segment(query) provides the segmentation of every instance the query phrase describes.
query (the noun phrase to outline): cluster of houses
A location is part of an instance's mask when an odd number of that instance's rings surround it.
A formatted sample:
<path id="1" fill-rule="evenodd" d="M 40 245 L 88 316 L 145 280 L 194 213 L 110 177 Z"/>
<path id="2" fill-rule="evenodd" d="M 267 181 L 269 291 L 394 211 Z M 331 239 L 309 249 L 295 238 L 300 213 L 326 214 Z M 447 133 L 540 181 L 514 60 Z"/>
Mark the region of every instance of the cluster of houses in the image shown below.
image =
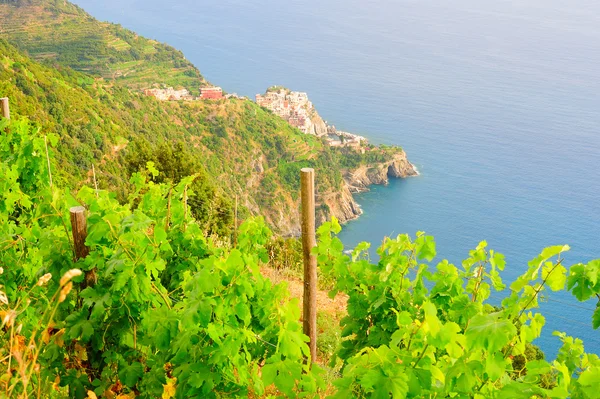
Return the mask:
<path id="1" fill-rule="evenodd" d="M 307 93 L 291 91 L 285 88 L 273 87 L 264 94 L 256 94 L 256 104 L 268 109 L 285 120 L 290 124 L 306 134 L 316 134 L 324 137 L 329 145 L 333 147 L 349 147 L 360 148 L 368 141 L 364 137 L 354 134 L 337 130 L 334 125 L 329 125 L 320 118 L 308 97 Z M 169 101 L 216 100 L 233 98 L 242 99 L 236 94 L 224 95 L 222 88 L 214 86 L 200 88 L 200 97 L 195 97 L 186 89 L 175 90 L 171 87 L 145 89 L 144 94 L 152 96 L 161 101 Z M 317 121 L 316 125 L 313 120 Z"/>
<path id="2" fill-rule="evenodd" d="M 342 131 L 338 131 L 335 126 L 329 125 L 325 122 L 321 120 L 309 99 L 307 93 L 291 91 L 287 89 L 279 87 L 272 87 L 264 94 L 256 94 L 256 101 L 257 104 L 270 110 L 304 133 L 311 134 L 316 134 L 324 137 L 328 144 L 333 147 L 351 147 L 359 149 L 367 142 L 365 137 Z M 320 123 L 323 128 L 315 128 Z"/>
<path id="3" fill-rule="evenodd" d="M 196 97 L 192 96 L 187 89 L 176 90 L 171 87 L 162 89 L 160 88 L 152 88 L 143 90 L 145 95 L 152 96 L 161 101 L 174 101 L 185 100 L 189 101 L 196 100 L 216 100 L 233 97 L 240 98 L 235 94 L 224 96 L 222 88 L 212 86 L 210 87 L 204 87 L 200 88 L 200 96 Z"/>
<path id="4" fill-rule="evenodd" d="M 334 147 L 352 147 L 358 149 L 362 149 L 364 154 L 364 149 L 363 145 L 367 143 L 367 139 L 365 137 L 355 134 L 343 131 L 337 130 L 334 125 L 327 125 L 327 137 L 326 139 L 329 146 Z"/>
<path id="5" fill-rule="evenodd" d="M 310 114 L 313 110 L 313 105 L 308 99 L 307 93 L 290 91 L 282 88 L 274 88 L 269 90 L 263 95 L 257 94 L 255 99 L 257 104 L 270 110 L 287 121 L 293 126 L 307 134 L 312 128 L 312 123 Z"/>
<path id="6" fill-rule="evenodd" d="M 153 88 L 144 90 L 144 94 L 148 96 L 152 96 L 156 98 L 161 101 L 169 101 L 188 100 L 192 100 L 193 98 L 187 89 L 175 90 L 171 87 L 165 89 Z"/>

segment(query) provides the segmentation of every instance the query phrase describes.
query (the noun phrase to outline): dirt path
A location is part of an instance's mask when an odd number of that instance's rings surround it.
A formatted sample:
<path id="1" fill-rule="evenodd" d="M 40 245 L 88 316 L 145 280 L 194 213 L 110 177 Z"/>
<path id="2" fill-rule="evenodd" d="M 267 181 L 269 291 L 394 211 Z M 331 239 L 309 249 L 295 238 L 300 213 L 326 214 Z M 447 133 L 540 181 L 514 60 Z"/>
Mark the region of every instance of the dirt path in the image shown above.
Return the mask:
<path id="1" fill-rule="evenodd" d="M 285 281 L 287 283 L 290 293 L 293 298 L 298 298 L 300 302 L 300 308 L 302 308 L 303 296 L 303 284 L 302 280 L 285 274 L 278 270 L 267 267 L 261 267 L 261 273 L 263 276 L 268 278 L 275 284 Z M 326 311 L 336 316 L 339 312 L 345 312 L 348 298 L 345 294 L 339 294 L 333 299 L 329 298 L 327 291 L 318 290 L 317 295 L 317 307 L 318 311 Z"/>

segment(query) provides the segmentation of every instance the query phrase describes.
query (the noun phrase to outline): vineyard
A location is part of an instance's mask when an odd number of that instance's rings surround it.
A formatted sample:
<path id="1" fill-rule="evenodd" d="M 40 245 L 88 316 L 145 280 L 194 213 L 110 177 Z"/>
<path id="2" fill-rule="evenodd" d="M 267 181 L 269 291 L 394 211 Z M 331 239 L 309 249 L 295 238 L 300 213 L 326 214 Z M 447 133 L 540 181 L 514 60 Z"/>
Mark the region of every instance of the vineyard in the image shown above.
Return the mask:
<path id="1" fill-rule="evenodd" d="M 2 24 L 3 38 L 10 41 L 22 50 L 26 50 L 35 59 L 42 62 L 66 65 L 75 70 L 111 81 L 116 81 L 132 89 L 137 90 L 147 88 L 159 82 L 167 86 L 184 87 L 194 94 L 199 96 L 199 87 L 208 84 L 198 71 L 181 53 L 170 46 L 142 37 L 118 25 L 97 21 L 78 6 L 67 1 L 25 0 L 0 0 L 0 20 Z"/>
<path id="2" fill-rule="evenodd" d="M 482 242 L 458 267 L 445 261 L 431 264 L 436 255 L 435 240 L 424 233 L 385 240 L 378 250 L 379 261 L 373 264 L 368 255 L 369 244 L 362 243 L 347 256 L 337 236 L 341 228 L 335 219 L 320 226 L 315 254 L 321 278 L 332 282 L 331 297 L 340 292 L 348 296 L 347 311 L 340 323 L 341 342 L 329 364 L 313 362 L 302 327 L 300 307 L 283 284 L 275 284 L 260 274 L 260 267 L 270 261 L 267 249 L 274 238 L 262 218 L 249 218 L 237 229 L 237 243 L 206 236 L 187 205 L 195 175 L 173 182 L 156 183 L 151 179 L 161 173 L 151 161 L 143 172 L 131 175 L 132 193 L 121 203 L 111 191 L 86 186 L 73 193 L 69 181 L 51 180 L 51 172 L 60 167 L 53 159 L 59 136 L 42 132 L 26 120 L 0 121 L 0 398 L 215 398 L 238 397 L 426 398 L 597 398 L 600 391 L 600 360 L 596 354 L 585 352 L 584 343 L 557 331 L 556 336 L 563 343 L 556 359 L 547 359 L 531 345 L 541 332 L 546 318 L 535 310 L 544 291 L 570 290 L 580 302 L 600 299 L 600 260 L 569 266 L 563 264 L 562 254 L 570 249 L 565 245 L 546 248 L 528 264 L 526 272 L 508 286 L 501 281 L 505 259 Z M 84 205 L 87 223 L 87 257 L 76 256 L 69 208 Z M 500 307 L 487 303 L 493 290 L 505 296 Z M 600 328 L 599 307 L 589 324 Z"/>

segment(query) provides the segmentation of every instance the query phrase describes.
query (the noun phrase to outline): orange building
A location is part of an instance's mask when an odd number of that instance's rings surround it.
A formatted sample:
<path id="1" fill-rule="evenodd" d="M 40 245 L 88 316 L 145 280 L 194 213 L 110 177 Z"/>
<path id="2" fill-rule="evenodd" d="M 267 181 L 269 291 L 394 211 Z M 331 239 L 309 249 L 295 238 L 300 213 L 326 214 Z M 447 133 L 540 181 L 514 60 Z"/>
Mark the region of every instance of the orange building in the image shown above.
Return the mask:
<path id="1" fill-rule="evenodd" d="M 221 88 L 219 87 L 205 87 L 200 89 L 201 93 L 200 98 L 203 99 L 217 100 L 223 98 L 223 93 Z"/>

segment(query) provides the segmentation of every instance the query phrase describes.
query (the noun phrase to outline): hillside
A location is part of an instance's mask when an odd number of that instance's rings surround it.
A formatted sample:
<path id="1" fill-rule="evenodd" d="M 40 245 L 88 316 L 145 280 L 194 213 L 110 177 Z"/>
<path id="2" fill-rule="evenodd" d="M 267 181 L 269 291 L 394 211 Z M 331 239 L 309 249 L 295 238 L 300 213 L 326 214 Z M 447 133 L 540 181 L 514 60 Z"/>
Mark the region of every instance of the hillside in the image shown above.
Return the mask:
<path id="1" fill-rule="evenodd" d="M 317 167 L 317 186 L 320 204 L 318 217 L 322 221 L 332 214 L 345 221 L 360 214 L 342 174 L 366 164 L 374 165 L 372 169 L 387 178 L 388 164 L 396 162 L 395 157 L 406 158 L 401 150 L 373 149 L 364 154 L 331 149 L 316 137 L 303 134 L 275 115 L 252 102 L 234 99 L 217 101 L 161 102 L 116 84 L 109 85 L 102 81 L 64 67 L 54 68 L 43 65 L 27 57 L 0 39 L 0 93 L 11 98 L 11 110 L 15 117 L 24 116 L 41 126 L 45 132 L 57 134 L 60 138 L 57 157 L 62 167 L 56 174 L 68 180 L 71 186 L 91 181 L 91 168 L 94 163 L 100 186 L 115 188 L 124 199 L 132 187 L 128 180 L 131 173 L 145 166 L 146 161 L 159 162 L 159 148 L 179 146 L 186 151 L 179 155 L 179 175 L 188 171 L 202 171 L 211 187 L 230 204 L 224 211 L 231 217 L 231 207 L 237 195 L 240 204 L 251 214 L 263 214 L 270 225 L 283 235 L 296 235 L 299 230 L 298 174 L 301 167 Z M 156 166 L 160 169 L 174 169 L 165 161 Z M 206 208 L 213 209 L 212 203 L 203 203 Z"/>
<path id="2" fill-rule="evenodd" d="M 47 63 L 68 66 L 75 70 L 108 80 L 121 82 L 133 89 L 137 90 L 150 87 L 156 83 L 177 88 L 184 87 L 194 94 L 198 93 L 199 87 L 206 84 L 199 71 L 177 50 L 170 46 L 139 36 L 133 32 L 115 24 L 100 22 L 75 5 L 65 1 L 37 0 L 0 0 L 0 36 L 8 40 L 36 60 Z"/>

